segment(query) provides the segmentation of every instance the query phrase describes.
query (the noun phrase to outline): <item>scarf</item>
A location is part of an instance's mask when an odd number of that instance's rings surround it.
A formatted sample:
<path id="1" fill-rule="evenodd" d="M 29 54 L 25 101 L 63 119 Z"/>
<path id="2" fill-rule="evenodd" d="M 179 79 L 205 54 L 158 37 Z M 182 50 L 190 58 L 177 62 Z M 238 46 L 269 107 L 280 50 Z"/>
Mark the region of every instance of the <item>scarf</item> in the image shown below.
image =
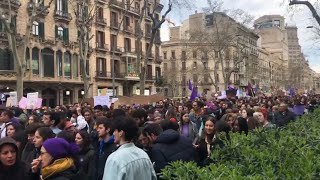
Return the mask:
<path id="1" fill-rule="evenodd" d="M 69 158 L 62 158 L 57 160 L 56 160 L 50 165 L 46 167 L 41 169 L 42 179 L 46 179 L 54 175 L 64 171 L 68 169 L 73 166 L 74 166 L 74 162 L 73 159 Z"/>

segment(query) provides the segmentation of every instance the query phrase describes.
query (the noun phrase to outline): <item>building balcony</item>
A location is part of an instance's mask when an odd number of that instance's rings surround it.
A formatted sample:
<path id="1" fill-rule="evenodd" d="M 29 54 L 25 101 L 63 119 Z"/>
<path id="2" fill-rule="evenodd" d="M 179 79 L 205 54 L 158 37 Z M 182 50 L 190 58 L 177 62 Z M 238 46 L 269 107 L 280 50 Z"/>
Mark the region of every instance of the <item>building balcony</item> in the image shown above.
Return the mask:
<path id="1" fill-rule="evenodd" d="M 124 32 L 127 33 L 131 34 L 135 31 L 133 31 L 133 27 L 131 26 L 124 26 Z"/>
<path id="2" fill-rule="evenodd" d="M 59 11 L 61 10 L 56 10 L 54 14 L 54 17 L 56 21 L 60 21 L 68 23 L 72 20 L 71 14 L 67 12 Z"/>
<path id="3" fill-rule="evenodd" d="M 96 78 L 106 78 L 107 76 L 107 72 L 105 71 L 97 71 L 96 74 Z"/>
<path id="4" fill-rule="evenodd" d="M 140 8 L 132 7 L 127 7 L 128 12 L 138 16 L 140 16 Z"/>
<path id="5" fill-rule="evenodd" d="M 110 28 L 115 30 L 119 30 L 119 23 L 117 22 L 111 21 L 110 26 Z"/>
<path id="6" fill-rule="evenodd" d="M 49 10 L 44 8 L 46 7 L 42 4 L 41 4 L 37 7 L 36 11 L 37 11 L 36 13 L 40 16 L 44 16 L 48 15 L 49 11 Z M 32 12 L 35 5 L 35 3 L 31 2 L 29 2 L 27 8 L 29 14 L 30 16 Z"/>
<path id="7" fill-rule="evenodd" d="M 96 25 L 107 26 L 107 19 L 99 17 L 96 17 L 95 25 L 96 23 Z"/>
<path id="8" fill-rule="evenodd" d="M 139 81 L 140 79 L 139 74 L 134 72 L 129 72 L 124 74 L 124 78 L 128 80 L 134 80 Z"/>
<path id="9" fill-rule="evenodd" d="M 109 1 L 107 0 L 95 0 L 95 2 L 102 4 L 105 4 Z"/>
<path id="10" fill-rule="evenodd" d="M 100 43 L 99 44 L 97 41 L 95 50 L 97 51 L 101 51 L 105 52 L 109 51 L 108 47 L 109 45 L 108 44 Z"/>
<path id="11" fill-rule="evenodd" d="M 122 47 L 118 47 L 114 46 L 112 46 L 112 44 L 110 49 L 112 50 L 110 51 L 118 54 L 122 54 L 123 50 L 124 51 Z"/>
<path id="12" fill-rule="evenodd" d="M 146 81 L 155 81 L 156 80 L 155 76 L 153 76 L 150 74 L 146 74 Z"/>
<path id="13" fill-rule="evenodd" d="M 122 1 L 114 0 L 110 0 L 109 3 L 110 8 L 114 8 L 121 9 L 125 8 L 125 3 Z"/>
<path id="14" fill-rule="evenodd" d="M 16 11 L 20 8 L 21 4 L 22 3 L 18 0 L 10 0 L 11 5 L 11 9 L 14 11 Z M 4 9 L 9 9 L 9 4 L 8 0 L 0 0 L 0 7 Z"/>

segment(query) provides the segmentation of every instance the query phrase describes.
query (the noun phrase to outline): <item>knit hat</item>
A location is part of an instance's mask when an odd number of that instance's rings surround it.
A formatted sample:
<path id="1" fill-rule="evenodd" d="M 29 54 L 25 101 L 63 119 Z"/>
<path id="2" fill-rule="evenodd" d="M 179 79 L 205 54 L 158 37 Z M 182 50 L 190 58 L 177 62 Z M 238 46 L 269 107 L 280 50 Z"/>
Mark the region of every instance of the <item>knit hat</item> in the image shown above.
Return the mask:
<path id="1" fill-rule="evenodd" d="M 43 144 L 43 146 L 46 150 L 55 160 L 67 157 L 73 156 L 77 153 L 79 152 L 79 146 L 74 143 L 68 143 L 65 139 L 61 138 L 50 138 L 52 139 L 47 139 Z"/>

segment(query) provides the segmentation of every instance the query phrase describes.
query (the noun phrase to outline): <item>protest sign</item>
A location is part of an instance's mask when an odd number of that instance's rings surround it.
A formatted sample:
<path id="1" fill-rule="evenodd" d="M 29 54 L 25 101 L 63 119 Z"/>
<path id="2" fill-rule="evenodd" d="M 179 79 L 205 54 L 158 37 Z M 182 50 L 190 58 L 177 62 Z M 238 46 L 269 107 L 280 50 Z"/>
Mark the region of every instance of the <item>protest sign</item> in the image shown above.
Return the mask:
<path id="1" fill-rule="evenodd" d="M 20 101 L 19 102 L 19 107 L 22 109 L 26 109 L 27 107 L 27 98 L 26 97 L 22 97 Z"/>
<path id="2" fill-rule="evenodd" d="M 38 99 L 38 92 L 33 92 L 35 93 L 28 93 L 27 96 L 27 109 L 33 109 L 37 107 Z"/>
<path id="3" fill-rule="evenodd" d="M 99 105 L 103 106 L 105 105 L 109 105 L 110 107 L 110 97 L 108 96 L 94 96 L 94 106 Z"/>
<path id="4" fill-rule="evenodd" d="M 9 106 L 13 107 L 11 106 L 17 107 L 18 105 L 17 92 L 11 92 L 9 93 L 10 97 L 10 102 L 11 100 L 10 104 L 12 104 Z"/>

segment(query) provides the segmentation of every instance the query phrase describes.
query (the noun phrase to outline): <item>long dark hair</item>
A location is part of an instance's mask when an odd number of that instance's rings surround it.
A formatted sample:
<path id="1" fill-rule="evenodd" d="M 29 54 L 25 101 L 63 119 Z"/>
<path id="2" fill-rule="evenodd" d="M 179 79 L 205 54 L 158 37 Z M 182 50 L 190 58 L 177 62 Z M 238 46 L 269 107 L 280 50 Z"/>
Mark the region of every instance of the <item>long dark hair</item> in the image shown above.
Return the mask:
<path id="1" fill-rule="evenodd" d="M 37 132 L 38 130 L 39 135 L 43 138 L 43 142 L 48 139 L 53 138 L 55 138 L 56 135 L 54 134 L 52 130 L 48 127 L 41 127 L 36 130 Z"/>
<path id="2" fill-rule="evenodd" d="M 82 137 L 83 141 L 83 143 L 84 144 L 80 145 L 80 150 L 81 152 L 86 151 L 90 148 L 91 142 L 90 135 L 85 131 L 80 131 L 76 133 L 78 134 Z"/>
<path id="3" fill-rule="evenodd" d="M 210 115 L 205 115 L 207 116 L 204 116 L 203 126 L 205 127 L 206 122 L 209 121 L 210 121 L 215 125 L 217 121 L 216 118 Z M 203 128 L 201 136 L 201 139 L 205 139 L 205 138 L 207 135 L 204 128 Z M 215 129 L 213 134 L 209 136 L 211 137 L 208 137 L 212 139 L 214 136 L 216 132 L 216 127 L 214 127 Z"/>

